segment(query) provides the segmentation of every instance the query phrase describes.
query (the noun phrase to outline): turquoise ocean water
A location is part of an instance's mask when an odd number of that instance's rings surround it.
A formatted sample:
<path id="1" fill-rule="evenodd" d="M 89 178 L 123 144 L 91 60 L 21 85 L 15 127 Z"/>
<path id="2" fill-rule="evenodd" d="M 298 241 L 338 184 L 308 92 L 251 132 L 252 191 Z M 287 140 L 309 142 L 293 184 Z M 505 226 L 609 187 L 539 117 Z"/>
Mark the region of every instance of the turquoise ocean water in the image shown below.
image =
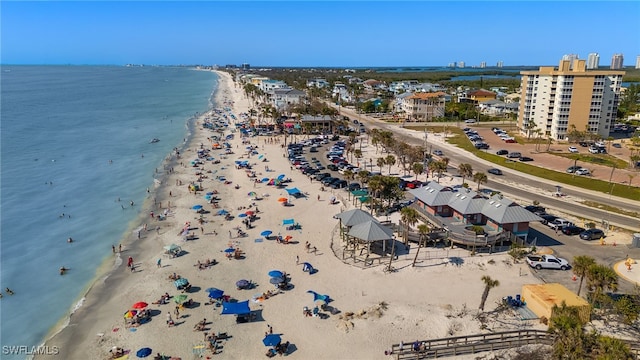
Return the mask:
<path id="1" fill-rule="evenodd" d="M 40 345 L 49 331 L 80 304 L 82 296 L 95 278 L 98 267 L 111 257 L 112 247 L 131 235 L 132 221 L 136 219 L 147 196 L 146 189 L 153 188 L 156 168 L 162 173 L 162 162 L 174 147 L 180 147 L 189 135 L 189 125 L 196 113 L 201 113 L 212 107 L 212 97 L 218 83 L 215 73 L 184 68 L 93 66 L 1 66 L 0 181 L 0 288 L 4 296 L 0 301 L 0 343 L 3 347 L 2 359 L 22 358 L 26 356 L 7 356 L 4 346 Z M 58 270 L 62 265 L 71 270 L 61 277 Z M 15 292 L 11 297 L 4 292 L 6 286 Z M 156 143 L 149 143 L 152 138 L 161 139 Z M 69 236 L 75 241 L 66 243 Z"/>

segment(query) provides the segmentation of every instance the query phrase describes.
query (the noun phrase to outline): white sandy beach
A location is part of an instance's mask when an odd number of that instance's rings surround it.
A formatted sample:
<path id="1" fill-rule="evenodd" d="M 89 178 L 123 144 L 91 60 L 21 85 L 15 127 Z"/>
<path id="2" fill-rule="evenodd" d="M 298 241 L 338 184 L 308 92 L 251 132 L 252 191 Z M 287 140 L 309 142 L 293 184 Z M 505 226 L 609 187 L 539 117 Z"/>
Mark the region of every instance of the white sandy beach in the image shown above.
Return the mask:
<path id="1" fill-rule="evenodd" d="M 111 348 L 116 345 L 129 351 L 132 359 L 139 348 L 148 347 L 155 353 L 183 359 L 221 357 L 231 359 L 263 359 L 267 350 L 262 341 L 269 325 L 285 340 L 291 343 L 289 356 L 301 359 L 368 359 L 385 358 L 384 351 L 402 341 L 481 333 L 481 323 L 475 319 L 483 288 L 481 277 L 487 275 L 500 281 L 500 286 L 491 290 L 485 310 L 492 311 L 503 296 L 519 294 L 523 284 L 540 282 L 528 272 L 527 264 L 513 264 L 507 254 L 473 256 L 461 249 L 422 250 L 417 267 L 410 267 L 416 247 L 393 263 L 398 272 L 386 274 L 381 265 L 365 269 L 346 264 L 332 252 L 331 241 L 340 242 L 334 215 L 351 207 L 345 191 L 337 190 L 321 192 L 319 183 L 311 181 L 297 170 L 291 170 L 280 144 L 265 144 L 266 137 L 255 137 L 250 140 L 269 161 L 261 162 L 254 156 L 246 159 L 253 163 L 258 179 L 283 174 L 292 179 L 291 187 L 296 187 L 307 194 L 306 198 L 291 199 L 292 206 L 284 207 L 276 199 L 287 196 L 285 190 L 253 182 L 242 169 L 234 168 L 234 161 L 240 158 L 245 148 L 237 132 L 231 142 L 234 153 L 215 165 L 209 161 L 204 167 L 203 190 L 196 195 L 188 191 L 187 184 L 196 180 L 195 169 L 189 165 L 201 143 L 209 148 L 211 131 L 202 129 L 202 118 L 187 150 L 173 165 L 166 166 L 174 169 L 151 195 L 147 204 L 157 215 L 170 204 L 170 213 L 165 221 L 152 220 L 146 211 L 139 220 L 148 226 L 139 239 L 125 245 L 114 272 L 94 285 L 81 308 L 72 315 L 69 326 L 46 343 L 60 348 L 59 359 L 107 359 Z M 235 226 L 243 226 L 239 218 L 226 222 L 203 198 L 204 192 L 219 191 L 220 206 L 235 216 L 249 209 L 249 191 L 269 195 L 256 202 L 260 212 L 248 237 L 229 239 L 229 233 Z M 249 299 L 251 310 L 260 310 L 254 322 L 236 324 L 234 315 L 220 315 L 221 308 L 204 304 L 208 300 L 205 288 L 219 288 L 232 298 L 241 301 Z M 167 277 L 174 272 L 189 280 L 195 289 L 187 295 L 200 305 L 183 311 L 178 319 L 173 313 L 176 304 L 153 305 L 165 291 L 174 296 L 181 294 Z M 235 88 L 229 73 L 217 72 L 221 79 L 216 97 L 219 108 L 226 101 L 232 101 L 235 115 L 249 110 L 249 104 L 241 89 Z M 266 273 L 275 269 L 290 273 L 292 288 L 261 302 L 250 301 L 255 294 L 274 289 Z M 313 296 L 307 290 L 329 295 L 334 300 L 329 304 L 342 312 L 324 318 L 303 316 L 302 307 L 313 307 Z M 148 302 L 153 320 L 132 330 L 125 327 L 123 314 L 138 301 Z M 522 328 L 544 328 L 536 322 L 521 321 L 512 316 L 501 315 L 488 321 L 486 327 L 492 331 Z M 204 318 L 208 319 L 207 332 L 229 334 L 216 355 L 205 349 L 204 334 L 193 327 Z M 267 228 L 275 234 L 292 235 L 292 244 L 279 244 L 273 240 L 255 241 Z M 371 312 L 349 321 L 341 320 L 340 315 L 369 309 L 381 303 L 386 303 L 386 310 Z M 245 259 L 226 260 L 224 251 L 231 241 L 245 253 Z M 163 245 L 179 244 L 187 253 L 175 259 L 163 255 Z M 186 222 L 191 222 L 197 239 L 184 242 L 178 234 Z M 199 228 L 198 215 L 191 207 L 198 203 L 212 212 L 204 215 L 204 233 Z M 235 282 L 241 279 L 251 280 L 259 285 L 250 290 L 236 290 Z M 281 221 L 292 217 L 302 226 L 302 230 L 286 231 Z M 297 255 L 301 262 L 310 262 L 319 271 L 311 276 L 295 263 Z M 219 263 L 201 271 L 193 264 L 213 258 Z M 461 256 L 461 265 L 446 264 L 442 257 Z M 125 265 L 128 256 L 133 256 L 136 272 L 130 272 Z M 171 312 L 177 326 L 167 327 L 166 312 Z M 318 248 L 316 254 L 306 253 L 305 241 Z M 331 195 L 343 200 L 337 205 L 329 205 Z M 215 177 L 223 175 L 233 183 L 225 185 Z M 214 150 L 212 156 L 220 160 L 222 150 Z M 364 146 L 365 157 L 376 149 Z M 153 198 L 163 206 L 154 206 Z M 162 267 L 155 266 L 161 257 Z"/>

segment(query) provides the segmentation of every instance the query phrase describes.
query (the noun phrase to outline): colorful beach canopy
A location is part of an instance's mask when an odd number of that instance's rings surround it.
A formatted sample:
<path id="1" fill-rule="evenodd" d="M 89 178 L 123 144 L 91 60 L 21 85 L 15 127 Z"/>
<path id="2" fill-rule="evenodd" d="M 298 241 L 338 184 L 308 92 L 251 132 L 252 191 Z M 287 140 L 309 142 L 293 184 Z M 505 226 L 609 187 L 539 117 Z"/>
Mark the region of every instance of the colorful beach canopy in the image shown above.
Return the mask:
<path id="1" fill-rule="evenodd" d="M 188 295 L 184 294 L 179 294 L 181 295 L 178 295 L 173 298 L 175 303 L 180 304 L 185 303 L 183 302 L 187 301 Z"/>
<path id="2" fill-rule="evenodd" d="M 229 214 L 229 212 L 223 209 L 222 209 L 218 211 L 217 214 L 218 215 L 224 215 Z"/>
<path id="3" fill-rule="evenodd" d="M 136 353 L 136 356 L 139 358 L 143 358 L 147 357 L 152 354 L 152 349 L 147 347 L 139 349 Z"/>
<path id="4" fill-rule="evenodd" d="M 249 300 L 234 303 L 228 302 L 222 302 L 222 309 L 223 307 L 221 314 L 224 315 L 230 315 L 228 314 L 239 315 L 247 314 L 251 313 L 249 306 Z"/>
<path id="5" fill-rule="evenodd" d="M 196 205 L 192 206 L 192 209 L 195 210 L 199 210 L 203 208 L 203 206 L 201 205 Z"/>
<path id="6" fill-rule="evenodd" d="M 209 288 L 208 290 L 207 288 L 208 296 L 209 298 L 216 299 L 220 298 L 224 295 L 224 291 L 216 288 Z"/>
<path id="7" fill-rule="evenodd" d="M 134 304 L 133 303 L 132 309 L 143 309 L 147 307 L 149 305 L 145 302 L 138 302 Z"/>
<path id="8" fill-rule="evenodd" d="M 287 189 L 286 190 L 289 195 L 301 194 L 300 190 L 294 187 L 295 188 Z"/>
<path id="9" fill-rule="evenodd" d="M 292 219 L 284 219 L 283 221 L 283 225 L 295 225 L 295 221 L 292 217 Z"/>
<path id="10" fill-rule="evenodd" d="M 188 280 L 185 278 L 181 278 L 174 281 L 174 285 L 177 287 L 185 286 L 189 284 Z"/>

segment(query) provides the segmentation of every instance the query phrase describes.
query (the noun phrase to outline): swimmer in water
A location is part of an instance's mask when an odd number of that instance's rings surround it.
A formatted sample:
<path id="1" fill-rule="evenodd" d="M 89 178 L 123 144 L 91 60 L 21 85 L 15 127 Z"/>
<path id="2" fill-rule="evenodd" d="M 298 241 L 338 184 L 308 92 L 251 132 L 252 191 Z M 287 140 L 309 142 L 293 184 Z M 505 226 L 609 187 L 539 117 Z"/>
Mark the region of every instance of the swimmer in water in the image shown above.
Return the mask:
<path id="1" fill-rule="evenodd" d="M 73 240 L 70 236 L 67 240 L 68 243 L 72 243 L 73 241 Z"/>
<path id="2" fill-rule="evenodd" d="M 13 295 L 14 293 L 12 290 L 7 287 L 6 289 L 5 287 L 5 292 L 10 295 Z"/>
<path id="3" fill-rule="evenodd" d="M 68 269 L 63 266 L 64 267 L 62 267 L 58 270 L 60 271 L 60 275 L 64 275 L 65 273 Z"/>

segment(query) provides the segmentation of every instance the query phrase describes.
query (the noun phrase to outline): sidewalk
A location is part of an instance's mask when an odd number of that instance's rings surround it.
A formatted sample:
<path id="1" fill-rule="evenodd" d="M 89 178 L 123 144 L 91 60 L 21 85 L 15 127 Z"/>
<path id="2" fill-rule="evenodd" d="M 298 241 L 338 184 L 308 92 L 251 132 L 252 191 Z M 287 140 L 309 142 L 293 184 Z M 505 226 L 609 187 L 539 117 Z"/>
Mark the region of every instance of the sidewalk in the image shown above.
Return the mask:
<path id="1" fill-rule="evenodd" d="M 627 267 L 626 261 L 621 261 L 615 264 L 613 268 L 620 277 L 630 282 L 640 286 L 640 259 L 633 259 L 630 270 Z"/>

